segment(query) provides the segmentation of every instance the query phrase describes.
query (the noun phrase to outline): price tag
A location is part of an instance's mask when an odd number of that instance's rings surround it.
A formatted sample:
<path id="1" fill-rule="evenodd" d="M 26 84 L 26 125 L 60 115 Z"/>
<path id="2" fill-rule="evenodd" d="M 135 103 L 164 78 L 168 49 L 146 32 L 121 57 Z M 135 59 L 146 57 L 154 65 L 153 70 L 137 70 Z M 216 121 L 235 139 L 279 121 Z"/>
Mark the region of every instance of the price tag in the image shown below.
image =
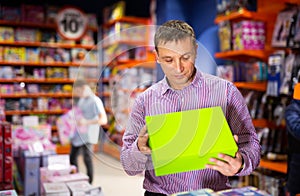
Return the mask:
<path id="1" fill-rule="evenodd" d="M 77 40 L 81 38 L 85 33 L 87 28 L 87 19 L 84 13 L 80 10 L 74 7 L 67 7 L 58 12 L 56 20 L 57 21 L 57 25 L 58 31 L 63 38 L 71 40 Z"/>

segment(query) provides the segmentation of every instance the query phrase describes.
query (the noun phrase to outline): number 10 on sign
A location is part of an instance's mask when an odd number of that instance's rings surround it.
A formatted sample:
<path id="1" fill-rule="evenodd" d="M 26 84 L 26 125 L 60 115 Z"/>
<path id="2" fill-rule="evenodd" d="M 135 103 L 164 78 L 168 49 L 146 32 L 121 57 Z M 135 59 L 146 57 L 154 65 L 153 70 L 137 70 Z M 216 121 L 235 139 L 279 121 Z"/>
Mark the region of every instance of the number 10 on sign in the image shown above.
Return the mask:
<path id="1" fill-rule="evenodd" d="M 72 7 L 68 7 L 63 9 L 57 14 L 57 25 L 58 31 L 63 38 L 71 40 L 77 40 L 81 38 L 85 33 L 87 28 L 87 19 L 84 13 L 80 10 L 76 8 Z"/>

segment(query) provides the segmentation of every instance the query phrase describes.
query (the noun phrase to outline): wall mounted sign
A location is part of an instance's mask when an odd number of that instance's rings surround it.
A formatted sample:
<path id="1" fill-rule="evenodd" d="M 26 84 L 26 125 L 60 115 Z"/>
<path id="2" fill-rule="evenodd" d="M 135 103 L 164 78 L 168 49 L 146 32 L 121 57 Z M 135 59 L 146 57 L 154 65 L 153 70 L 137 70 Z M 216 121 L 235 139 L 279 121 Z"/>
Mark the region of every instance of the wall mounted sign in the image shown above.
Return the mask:
<path id="1" fill-rule="evenodd" d="M 77 40 L 81 38 L 85 33 L 87 29 L 87 18 L 85 14 L 80 10 L 78 8 L 72 7 L 66 7 L 59 11 L 56 18 L 58 31 L 63 38 L 71 40 Z"/>

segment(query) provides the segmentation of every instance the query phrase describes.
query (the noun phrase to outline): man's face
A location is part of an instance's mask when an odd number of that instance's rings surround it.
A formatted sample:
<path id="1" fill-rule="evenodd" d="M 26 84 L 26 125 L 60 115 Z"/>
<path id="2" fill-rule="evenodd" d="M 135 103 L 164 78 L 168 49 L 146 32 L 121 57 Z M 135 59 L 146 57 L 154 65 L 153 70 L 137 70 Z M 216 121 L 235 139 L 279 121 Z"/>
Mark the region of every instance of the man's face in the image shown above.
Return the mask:
<path id="1" fill-rule="evenodd" d="M 195 67 L 194 66 L 196 55 L 196 49 L 197 49 L 190 38 L 185 38 L 187 39 L 180 40 L 176 42 L 174 41 L 163 44 L 159 44 L 157 48 L 156 57 L 161 66 L 163 71 L 167 78 L 171 87 L 175 89 L 182 89 L 189 84 L 192 80 Z"/>

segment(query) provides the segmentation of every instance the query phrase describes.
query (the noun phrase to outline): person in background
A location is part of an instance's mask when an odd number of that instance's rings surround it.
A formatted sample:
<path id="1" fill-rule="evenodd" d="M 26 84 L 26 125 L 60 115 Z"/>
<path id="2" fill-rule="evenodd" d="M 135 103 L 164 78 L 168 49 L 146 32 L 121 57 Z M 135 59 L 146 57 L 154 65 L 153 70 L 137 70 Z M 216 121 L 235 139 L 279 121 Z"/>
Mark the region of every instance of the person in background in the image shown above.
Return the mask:
<path id="1" fill-rule="evenodd" d="M 300 83 L 297 83 L 294 88 L 293 99 L 289 105 L 287 107 L 285 113 L 285 117 L 288 136 L 288 159 L 287 180 L 287 188 L 290 194 L 290 196 L 295 196 L 295 195 L 300 193 Z"/>
<path id="2" fill-rule="evenodd" d="M 202 72 L 196 69 L 195 62 L 198 47 L 193 28 L 184 21 L 176 20 L 169 20 L 157 29 L 154 39 L 156 58 L 162 69 L 165 75 L 163 79 L 152 86 L 138 96 L 133 105 L 125 132 L 123 136 L 123 144 L 120 157 L 123 168 L 130 175 L 135 175 L 145 172 L 143 186 L 146 191 L 144 196 L 173 194 L 179 192 L 210 188 L 216 191 L 230 188 L 228 176 L 239 176 L 248 175 L 259 165 L 261 149 L 253 123 L 244 99 L 238 89 L 230 82 L 217 77 Z M 154 172 L 151 157 L 151 150 L 148 144 L 148 136 L 145 124 L 145 116 L 196 109 L 211 107 L 221 106 L 238 146 L 238 151 L 234 157 L 219 153 L 219 157 L 224 161 L 213 157 L 209 160 L 215 165 L 207 165 L 207 168 L 200 170 L 179 173 L 157 177 Z"/>
<path id="3" fill-rule="evenodd" d="M 103 125 L 107 124 L 107 116 L 101 100 L 98 96 L 95 95 L 90 87 L 84 80 L 79 80 L 74 83 L 74 94 L 79 97 L 77 104 L 77 106 L 82 113 L 83 118 L 77 119 L 77 125 L 82 126 L 86 126 L 87 130 L 88 130 L 89 126 L 96 124 Z M 71 144 L 70 163 L 78 167 L 77 159 L 79 155 L 80 151 L 82 151 L 83 155 L 84 162 L 87 170 L 87 174 L 89 177 L 89 182 L 92 183 L 93 179 L 93 170 L 92 155 L 93 149 L 91 144 L 88 138 L 88 131 L 85 132 L 81 132 L 77 130 L 71 140 Z M 100 125 L 98 130 L 93 130 L 99 132 Z"/>

